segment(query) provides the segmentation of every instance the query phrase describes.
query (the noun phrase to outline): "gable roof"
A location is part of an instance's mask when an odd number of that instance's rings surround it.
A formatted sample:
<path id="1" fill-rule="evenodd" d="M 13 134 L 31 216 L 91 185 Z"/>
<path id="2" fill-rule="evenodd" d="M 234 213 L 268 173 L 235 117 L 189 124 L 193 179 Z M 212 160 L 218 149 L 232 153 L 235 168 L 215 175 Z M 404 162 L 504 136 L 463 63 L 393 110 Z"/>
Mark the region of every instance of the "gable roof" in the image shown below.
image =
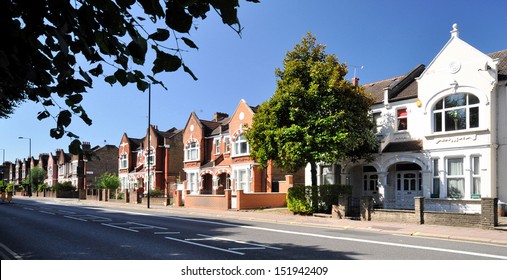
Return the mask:
<path id="1" fill-rule="evenodd" d="M 424 65 L 420 64 L 405 75 L 398 76 L 383 80 L 363 85 L 364 88 L 367 93 L 371 94 L 375 101 L 374 103 L 377 104 L 384 102 L 384 90 L 389 90 L 389 101 L 397 101 L 412 98 L 417 98 L 418 94 L 418 88 L 416 80 L 424 71 L 426 68 Z M 507 80 L 507 49 L 489 54 L 487 55 L 493 59 L 498 59 L 497 70 L 498 68 L 498 80 L 501 81 Z"/>
<path id="2" fill-rule="evenodd" d="M 388 94 L 389 101 L 397 101 L 410 98 L 414 98 L 418 96 L 416 78 L 425 70 L 425 66 L 421 64 L 410 71 L 404 75 L 399 76 L 384 80 L 364 85 L 363 86 L 366 92 L 372 95 L 376 103 L 380 103 L 384 102 L 384 91 L 387 90 Z"/>
<path id="3" fill-rule="evenodd" d="M 488 55 L 489 56 L 493 59 L 498 59 L 497 70 L 498 68 L 498 80 L 501 81 L 507 80 L 507 50 L 503 50 L 501 51 L 495 52 Z"/>

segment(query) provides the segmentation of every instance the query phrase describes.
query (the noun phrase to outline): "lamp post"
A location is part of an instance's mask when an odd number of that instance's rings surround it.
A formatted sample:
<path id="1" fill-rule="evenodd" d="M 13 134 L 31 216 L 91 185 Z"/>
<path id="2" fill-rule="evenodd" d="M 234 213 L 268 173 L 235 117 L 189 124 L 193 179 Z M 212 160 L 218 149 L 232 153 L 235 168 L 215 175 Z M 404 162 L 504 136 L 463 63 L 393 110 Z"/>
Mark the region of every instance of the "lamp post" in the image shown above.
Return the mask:
<path id="1" fill-rule="evenodd" d="M 20 139 L 27 139 L 29 142 L 29 158 L 28 156 L 29 162 L 31 159 L 31 138 L 25 137 L 21 137 L 21 136 L 17 138 Z M 29 196 L 31 196 L 32 190 L 31 173 L 31 172 L 28 173 L 29 187 L 29 193 L 28 191 Z M 26 167 L 25 168 L 26 170 Z"/>
<path id="2" fill-rule="evenodd" d="M 5 183 L 5 149 L 0 149 L 1 150 L 3 151 L 2 169 L 1 171 L 2 175 L 2 183 Z"/>
<path id="3" fill-rule="evenodd" d="M 147 193 L 147 208 L 150 208 L 150 184 L 151 182 L 150 171 L 151 165 L 150 167 L 151 155 L 151 132 L 150 134 L 151 126 L 151 84 L 149 84 L 148 101 L 148 148 L 147 169 L 148 178 Z"/>

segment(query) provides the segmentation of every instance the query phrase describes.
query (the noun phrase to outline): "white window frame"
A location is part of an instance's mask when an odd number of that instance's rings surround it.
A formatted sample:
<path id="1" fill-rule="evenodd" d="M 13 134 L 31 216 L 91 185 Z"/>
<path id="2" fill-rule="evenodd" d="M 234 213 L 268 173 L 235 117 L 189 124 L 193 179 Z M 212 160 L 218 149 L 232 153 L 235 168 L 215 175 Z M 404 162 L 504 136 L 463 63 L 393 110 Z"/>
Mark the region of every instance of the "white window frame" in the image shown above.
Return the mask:
<path id="1" fill-rule="evenodd" d="M 372 120 L 374 125 L 373 130 L 374 133 L 377 134 L 381 133 L 383 124 L 382 116 L 382 112 L 380 111 L 373 111 L 371 114 Z"/>
<path id="2" fill-rule="evenodd" d="M 405 107 L 401 107 L 403 108 L 397 108 L 396 111 L 396 130 L 399 131 L 407 131 L 408 129 L 408 109 Z M 400 128 L 400 122 L 402 121 L 405 120 L 405 128 Z M 400 112 L 404 110 L 405 114 L 404 116 L 400 116 Z"/>
<path id="3" fill-rule="evenodd" d="M 215 153 L 216 155 L 220 154 L 220 142 L 221 144 L 220 138 L 214 138 L 214 141 L 213 141 L 215 148 Z"/>
<path id="4" fill-rule="evenodd" d="M 238 190 L 243 190 L 245 193 L 253 191 L 251 190 L 252 184 L 252 178 L 253 174 L 252 169 L 249 165 L 248 167 L 241 167 L 234 170 L 235 189 Z M 240 175 L 245 175 L 243 176 Z"/>
<path id="5" fill-rule="evenodd" d="M 480 121 L 481 117 L 480 110 L 480 102 L 479 98 L 475 95 L 470 93 L 457 93 L 450 95 L 446 96 L 438 100 L 433 107 L 432 114 L 433 127 L 432 131 L 436 133 L 450 132 L 467 130 L 468 129 L 475 129 L 480 127 Z M 446 107 L 446 98 L 459 95 L 465 95 L 465 104 L 458 106 Z M 446 116 L 456 115 L 455 125 L 454 129 L 447 128 Z M 472 125 L 471 115 L 472 117 L 471 111 L 472 109 L 477 110 L 477 122 Z M 479 101 L 476 103 L 470 104 L 470 99 L 471 95 Z M 464 121 L 462 116 L 458 116 L 458 111 L 464 111 Z M 458 128 L 460 122 L 465 122 L 465 127 L 461 128 Z M 441 102 L 441 108 L 437 109 L 436 108 Z M 437 115 L 439 115 L 440 120 L 437 120 Z"/>
<path id="6" fill-rule="evenodd" d="M 433 168 L 432 179 L 432 184 L 431 197 L 434 198 L 439 198 L 441 193 L 440 189 L 441 181 L 439 168 L 440 164 L 440 159 L 438 158 L 433 158 L 432 160 Z"/>
<path id="7" fill-rule="evenodd" d="M 479 199 L 481 196 L 481 157 L 478 155 L 472 155 L 470 159 L 471 164 L 470 168 L 471 176 L 471 188 L 470 190 L 472 199 Z"/>
<path id="8" fill-rule="evenodd" d="M 231 149 L 231 143 L 230 138 L 231 137 L 227 136 L 225 138 L 224 136 L 225 149 L 225 153 L 230 153 Z"/>
<path id="9" fill-rule="evenodd" d="M 151 148 L 146 152 L 145 160 L 145 164 L 147 167 L 149 162 L 150 167 L 156 166 L 155 165 L 156 162 L 155 157 L 155 150 Z"/>
<path id="10" fill-rule="evenodd" d="M 120 157 L 120 169 L 127 169 L 128 167 L 128 158 L 127 154 L 122 154 Z"/>
<path id="11" fill-rule="evenodd" d="M 239 156 L 249 155 L 250 153 L 250 149 L 249 144 L 246 138 L 243 133 L 240 133 L 236 138 L 234 142 L 234 155 Z M 245 149 L 245 151 L 242 150 L 243 146 Z"/>
<path id="12" fill-rule="evenodd" d="M 465 197 L 466 187 L 465 176 L 464 157 L 450 157 L 446 159 L 446 177 L 447 197 L 450 198 L 455 198 L 462 199 Z M 452 195 L 451 191 L 450 193 L 450 188 L 454 186 L 451 185 L 459 184 L 460 181 L 463 187 L 459 190 L 462 191 L 461 195 L 457 196 L 458 195 Z M 452 170 L 450 167 L 451 161 L 460 161 L 461 163 L 461 170 Z M 456 182 L 455 184 L 451 184 L 451 182 Z M 459 189 L 459 185 L 455 188 Z"/>
<path id="13" fill-rule="evenodd" d="M 185 150 L 185 160 L 188 161 L 196 161 L 200 159 L 200 150 L 198 142 L 194 141 L 186 145 Z"/>
<path id="14" fill-rule="evenodd" d="M 199 172 L 197 171 L 189 171 L 191 172 L 187 172 L 187 190 L 190 190 L 190 193 L 194 194 L 198 193 L 199 187 Z"/>

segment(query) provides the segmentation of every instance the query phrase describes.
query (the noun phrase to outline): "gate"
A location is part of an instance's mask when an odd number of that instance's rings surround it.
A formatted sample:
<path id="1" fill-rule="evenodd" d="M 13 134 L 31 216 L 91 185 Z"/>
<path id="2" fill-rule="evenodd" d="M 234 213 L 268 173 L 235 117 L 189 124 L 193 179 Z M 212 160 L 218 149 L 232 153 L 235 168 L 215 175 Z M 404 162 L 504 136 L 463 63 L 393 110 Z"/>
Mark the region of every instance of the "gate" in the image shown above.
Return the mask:
<path id="1" fill-rule="evenodd" d="M 348 197 L 347 208 L 345 215 L 345 216 L 353 218 L 359 218 L 360 216 L 360 198 Z"/>

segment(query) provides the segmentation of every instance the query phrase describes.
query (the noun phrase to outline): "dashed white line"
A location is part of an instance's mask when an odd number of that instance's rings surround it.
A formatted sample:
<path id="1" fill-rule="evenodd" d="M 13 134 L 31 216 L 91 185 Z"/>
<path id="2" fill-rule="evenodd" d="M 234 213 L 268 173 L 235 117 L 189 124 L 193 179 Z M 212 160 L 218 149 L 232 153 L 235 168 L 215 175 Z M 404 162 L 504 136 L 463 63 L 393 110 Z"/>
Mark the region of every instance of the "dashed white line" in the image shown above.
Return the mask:
<path id="1" fill-rule="evenodd" d="M 63 216 L 66 218 L 77 220 L 87 222 L 88 220 L 75 217 L 71 216 Z"/>
<path id="2" fill-rule="evenodd" d="M 133 232 L 139 232 L 138 230 L 122 227 L 111 224 L 101 223 L 102 225 L 111 227 L 120 229 Z"/>
<path id="3" fill-rule="evenodd" d="M 155 235 L 164 235 L 168 234 L 169 235 L 176 234 L 180 234 L 180 232 L 154 232 Z"/>
<path id="4" fill-rule="evenodd" d="M 210 240 L 219 240 L 232 242 L 240 244 L 248 245 L 258 247 L 267 248 L 277 250 L 283 250 L 282 248 L 269 246 L 261 244 L 252 243 L 243 241 L 235 240 L 226 238 L 209 236 L 210 235 L 198 234 L 198 236 L 206 237 Z"/>
<path id="5" fill-rule="evenodd" d="M 229 253 L 241 255 L 245 255 L 244 253 L 221 248 L 213 246 L 207 245 L 180 239 L 168 237 L 165 237 L 166 239 L 184 243 L 202 247 L 212 249 Z"/>

